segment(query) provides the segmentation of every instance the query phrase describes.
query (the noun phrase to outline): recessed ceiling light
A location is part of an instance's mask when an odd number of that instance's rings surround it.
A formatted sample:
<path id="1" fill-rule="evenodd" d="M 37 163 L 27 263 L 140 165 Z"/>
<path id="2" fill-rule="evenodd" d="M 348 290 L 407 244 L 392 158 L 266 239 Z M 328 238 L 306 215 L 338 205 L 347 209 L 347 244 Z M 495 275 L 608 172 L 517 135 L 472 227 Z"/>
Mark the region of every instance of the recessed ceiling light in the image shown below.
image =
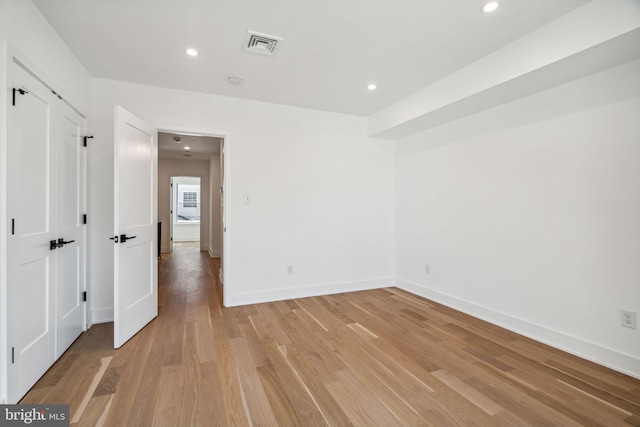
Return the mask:
<path id="1" fill-rule="evenodd" d="M 189 151 L 190 149 L 190 147 L 189 146 L 185 146 L 184 149 L 185 151 Z"/>
<path id="2" fill-rule="evenodd" d="M 243 78 L 237 75 L 231 75 L 229 76 L 228 77 L 228 82 L 233 85 L 239 85 L 243 84 L 244 80 Z"/>
<path id="3" fill-rule="evenodd" d="M 188 48 L 186 51 L 187 55 L 192 56 L 194 57 L 198 55 L 198 51 L 196 49 L 192 48 Z"/>
<path id="4" fill-rule="evenodd" d="M 494 11 L 499 8 L 499 3 L 496 1 L 490 1 L 483 6 L 482 11 L 486 13 L 490 13 Z"/>
<path id="5" fill-rule="evenodd" d="M 375 90 L 377 86 L 375 86 L 377 85 L 372 83 L 367 86 L 367 88 L 368 90 L 373 91 Z"/>

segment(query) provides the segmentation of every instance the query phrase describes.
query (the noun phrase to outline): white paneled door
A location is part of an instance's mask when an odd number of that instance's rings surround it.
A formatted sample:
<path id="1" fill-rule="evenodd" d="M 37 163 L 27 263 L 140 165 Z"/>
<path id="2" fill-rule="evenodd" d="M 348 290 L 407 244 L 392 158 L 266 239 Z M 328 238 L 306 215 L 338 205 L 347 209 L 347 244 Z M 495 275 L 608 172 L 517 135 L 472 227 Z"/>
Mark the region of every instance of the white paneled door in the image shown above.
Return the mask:
<path id="1" fill-rule="evenodd" d="M 85 226 L 84 226 L 86 169 L 86 157 L 82 139 L 82 118 L 66 104 L 61 104 L 62 111 L 57 122 L 56 172 L 57 178 L 56 186 L 57 198 L 57 236 L 58 247 L 56 251 L 57 263 L 56 328 L 56 360 L 68 348 L 84 329 L 85 306 L 82 296 L 84 287 Z"/>
<path id="2" fill-rule="evenodd" d="M 81 212 L 84 202 L 83 176 L 84 164 L 80 135 L 83 119 L 31 73 L 13 60 L 10 67 L 10 88 L 8 124 L 8 215 L 10 222 L 8 241 L 8 349 L 8 397 L 10 404 L 18 401 L 80 334 L 85 327 L 85 306 L 81 295 L 84 289 L 84 232 L 81 222 Z"/>
<path id="3" fill-rule="evenodd" d="M 115 108 L 115 198 L 114 266 L 114 346 L 118 348 L 156 317 L 158 312 L 157 274 L 157 133 L 155 129 L 120 107 Z"/>

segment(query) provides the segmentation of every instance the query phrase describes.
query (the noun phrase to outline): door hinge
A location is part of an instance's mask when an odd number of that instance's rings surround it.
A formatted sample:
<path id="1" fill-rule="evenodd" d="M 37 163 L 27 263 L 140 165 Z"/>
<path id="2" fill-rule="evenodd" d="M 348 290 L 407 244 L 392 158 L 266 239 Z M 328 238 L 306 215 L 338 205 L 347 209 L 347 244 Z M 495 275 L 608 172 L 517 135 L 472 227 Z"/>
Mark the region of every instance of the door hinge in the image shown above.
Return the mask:
<path id="1" fill-rule="evenodd" d="M 87 224 L 87 214 L 83 214 L 82 218 L 83 224 Z"/>
<path id="2" fill-rule="evenodd" d="M 82 301 L 85 302 L 87 301 L 87 293 L 88 292 L 84 291 L 82 293 Z"/>
<path id="3" fill-rule="evenodd" d="M 15 362 L 15 347 L 12 347 L 11 354 L 11 363 L 14 364 Z"/>
<path id="4" fill-rule="evenodd" d="M 14 235 L 15 233 L 15 219 L 12 218 L 11 227 L 11 234 Z"/>
<path id="5" fill-rule="evenodd" d="M 16 92 L 22 95 L 28 94 L 30 92 L 28 92 L 23 89 L 19 89 L 13 88 L 13 94 L 12 105 L 15 106 L 16 104 Z"/>
<path id="6" fill-rule="evenodd" d="M 84 136 L 83 139 L 83 146 L 86 147 L 87 147 L 87 141 L 88 139 L 92 139 L 95 137 L 91 136 Z"/>

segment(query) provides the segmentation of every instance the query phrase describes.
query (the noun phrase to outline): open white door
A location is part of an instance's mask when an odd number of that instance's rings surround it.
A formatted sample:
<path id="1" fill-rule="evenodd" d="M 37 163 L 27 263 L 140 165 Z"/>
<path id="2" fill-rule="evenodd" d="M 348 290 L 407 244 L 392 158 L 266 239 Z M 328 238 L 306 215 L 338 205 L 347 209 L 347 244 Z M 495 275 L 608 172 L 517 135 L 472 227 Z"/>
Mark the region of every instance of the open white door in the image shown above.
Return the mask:
<path id="1" fill-rule="evenodd" d="M 157 261 L 157 132 L 149 125 L 120 107 L 115 106 L 115 169 L 114 202 L 115 206 L 114 261 L 114 347 L 119 348 L 148 323 L 156 317 L 158 312 Z"/>

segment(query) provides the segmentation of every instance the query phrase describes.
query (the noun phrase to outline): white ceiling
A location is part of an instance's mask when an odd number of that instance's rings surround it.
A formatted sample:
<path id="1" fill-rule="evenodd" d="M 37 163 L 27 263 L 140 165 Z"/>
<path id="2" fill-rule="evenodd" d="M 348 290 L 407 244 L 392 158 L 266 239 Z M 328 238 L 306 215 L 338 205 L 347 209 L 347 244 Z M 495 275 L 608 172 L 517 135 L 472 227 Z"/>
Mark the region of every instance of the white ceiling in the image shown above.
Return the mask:
<path id="1" fill-rule="evenodd" d="M 209 160 L 212 154 L 220 152 L 220 138 L 188 135 L 160 132 L 158 132 L 158 144 L 159 158 L 194 160 Z M 180 138 L 181 142 L 176 144 L 175 137 Z M 189 147 L 189 151 L 185 150 L 185 147 Z"/>
<path id="2" fill-rule="evenodd" d="M 481 13 L 482 0 L 182 0 L 32 0 L 91 74 L 95 77 L 222 95 L 356 115 L 368 116 L 585 4 L 590 0 L 502 0 L 499 10 L 489 15 Z M 275 57 L 248 53 L 240 50 L 248 29 L 285 38 Z M 245 84 L 233 87 L 226 80 L 231 73 L 243 76 Z M 195 59 L 184 54 L 186 47 L 194 47 L 201 53 Z M 365 86 L 373 81 L 379 87 L 375 92 L 368 91 Z"/>

